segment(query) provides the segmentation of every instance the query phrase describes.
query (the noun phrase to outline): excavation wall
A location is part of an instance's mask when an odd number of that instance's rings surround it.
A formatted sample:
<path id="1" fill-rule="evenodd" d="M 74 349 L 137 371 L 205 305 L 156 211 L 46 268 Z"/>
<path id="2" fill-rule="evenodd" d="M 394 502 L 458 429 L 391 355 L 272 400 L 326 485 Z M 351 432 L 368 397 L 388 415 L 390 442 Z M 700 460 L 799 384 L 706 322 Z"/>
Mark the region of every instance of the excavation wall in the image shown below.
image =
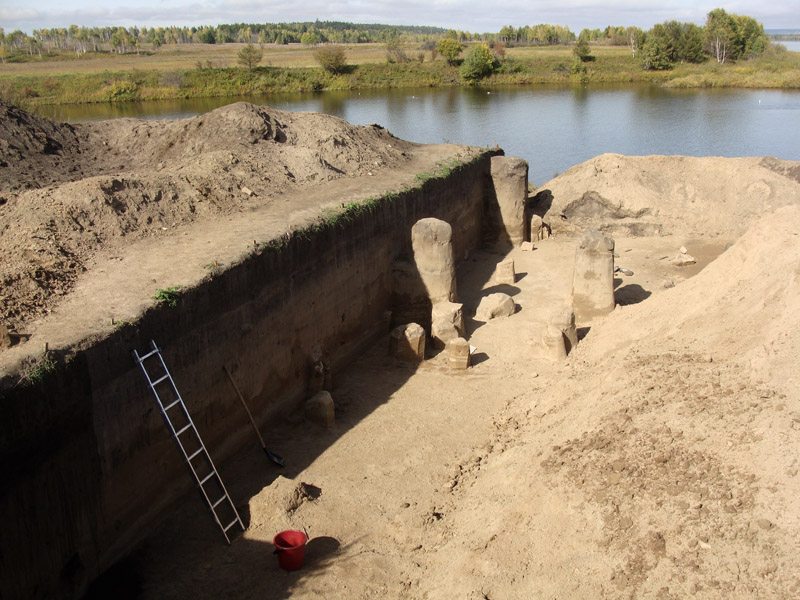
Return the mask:
<path id="1" fill-rule="evenodd" d="M 3 534 L 0 540 L 0 597 L 68 597 L 80 595 L 91 580 L 125 554 L 150 530 L 170 505 L 193 486 L 130 351 L 146 350 L 151 338 L 158 343 L 204 440 L 218 464 L 252 439 L 245 415 L 222 369 L 227 365 L 261 423 L 296 408 L 305 395 L 312 358 L 321 354 L 334 369 L 346 363 L 366 345 L 389 331 L 393 262 L 409 253 L 411 226 L 422 217 L 436 217 L 452 224 L 455 256 L 461 259 L 482 240 L 482 217 L 493 198 L 490 169 L 490 152 L 442 177 L 428 180 L 417 188 L 380 199 L 339 219 L 255 250 L 248 259 L 183 294 L 176 307 L 157 306 L 144 314 L 140 321 L 71 353 L 70 360 L 36 384 L 0 388 L 0 463 L 3 480 L 0 495 Z"/>

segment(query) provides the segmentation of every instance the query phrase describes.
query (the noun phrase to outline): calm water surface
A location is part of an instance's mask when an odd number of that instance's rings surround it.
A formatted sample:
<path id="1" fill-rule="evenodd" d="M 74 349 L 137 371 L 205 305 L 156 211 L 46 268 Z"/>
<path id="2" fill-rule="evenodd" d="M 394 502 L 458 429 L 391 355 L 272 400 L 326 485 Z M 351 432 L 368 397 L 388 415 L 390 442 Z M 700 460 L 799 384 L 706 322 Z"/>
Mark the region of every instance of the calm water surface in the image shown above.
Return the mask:
<path id="1" fill-rule="evenodd" d="M 412 89 L 359 92 L 329 92 L 317 94 L 139 103 L 124 105 L 92 105 L 54 108 L 50 116 L 63 120 L 76 121 L 129 116 L 144 118 L 173 118 L 195 115 L 239 99 L 289 110 L 326 112 L 359 124 L 379 123 L 401 138 L 428 143 L 450 142 L 482 146 L 499 145 L 509 153 L 529 160 L 531 180 L 538 185 L 577 163 L 607 151 L 633 155 L 670 154 L 732 156 L 770 155 L 800 161 L 800 91 L 759 90 L 668 90 L 642 85 L 573 88 L 549 87 L 474 89 Z"/>

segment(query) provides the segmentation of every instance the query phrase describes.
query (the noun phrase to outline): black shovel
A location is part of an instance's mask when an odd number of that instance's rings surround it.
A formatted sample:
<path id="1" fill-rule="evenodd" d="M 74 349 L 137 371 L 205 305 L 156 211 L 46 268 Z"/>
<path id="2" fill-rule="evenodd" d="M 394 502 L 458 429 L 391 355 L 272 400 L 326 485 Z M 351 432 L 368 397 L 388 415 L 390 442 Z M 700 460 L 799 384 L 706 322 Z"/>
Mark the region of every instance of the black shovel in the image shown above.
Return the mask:
<path id="1" fill-rule="evenodd" d="M 259 440 L 261 446 L 267 456 L 272 462 L 280 467 L 285 467 L 285 461 L 281 456 L 271 451 L 267 448 L 258 428 L 246 403 L 243 396 L 229 371 L 226 366 L 223 365 L 223 369 L 237 394 L 249 418 L 251 424 Z"/>

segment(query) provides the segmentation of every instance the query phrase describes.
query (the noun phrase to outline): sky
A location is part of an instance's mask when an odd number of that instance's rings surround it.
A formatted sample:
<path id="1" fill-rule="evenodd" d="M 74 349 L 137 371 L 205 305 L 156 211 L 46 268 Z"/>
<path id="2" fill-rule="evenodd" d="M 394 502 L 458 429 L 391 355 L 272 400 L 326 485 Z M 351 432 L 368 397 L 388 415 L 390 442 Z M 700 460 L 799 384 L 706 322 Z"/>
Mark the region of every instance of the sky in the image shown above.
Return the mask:
<path id="1" fill-rule="evenodd" d="M 720 7 L 730 12 L 752 16 L 763 23 L 767 29 L 800 28 L 800 0 L 736 0 L 731 2 L 695 0 L 322 0 L 79 0 L 72 2 L 61 0 L 0 0 L 0 26 L 8 32 L 18 28 L 29 33 L 35 28 L 75 25 L 91 26 L 116 25 L 132 26 L 196 25 L 246 22 L 312 21 L 316 19 L 404 25 L 429 25 L 478 32 L 494 32 L 504 25 L 547 23 L 567 25 L 575 31 L 588 27 L 604 27 L 609 24 L 638 26 L 644 28 L 672 19 L 702 24 L 711 9 Z"/>

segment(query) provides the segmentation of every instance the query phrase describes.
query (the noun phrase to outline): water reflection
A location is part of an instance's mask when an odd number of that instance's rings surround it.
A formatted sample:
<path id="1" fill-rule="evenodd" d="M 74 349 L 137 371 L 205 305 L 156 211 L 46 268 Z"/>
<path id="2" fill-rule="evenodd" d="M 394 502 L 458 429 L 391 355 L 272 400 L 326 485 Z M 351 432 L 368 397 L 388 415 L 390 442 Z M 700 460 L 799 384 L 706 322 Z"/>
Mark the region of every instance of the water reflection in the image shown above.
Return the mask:
<path id="1" fill-rule="evenodd" d="M 379 123 L 401 138 L 428 143 L 450 142 L 484 146 L 499 144 L 509 154 L 525 157 L 531 165 L 531 179 L 538 185 L 577 163 L 607 151 L 636 155 L 657 154 L 715 155 L 724 156 L 771 155 L 800 161 L 800 149 L 795 132 L 800 130 L 800 92 L 780 90 L 671 90 L 645 85 L 601 85 L 581 87 L 444 88 L 381 90 L 227 98 L 194 99 L 114 105 L 110 104 L 55 107 L 44 113 L 59 120 L 76 121 L 117 117 L 172 118 L 190 116 L 239 100 L 291 110 L 325 112 L 359 124 Z"/>

